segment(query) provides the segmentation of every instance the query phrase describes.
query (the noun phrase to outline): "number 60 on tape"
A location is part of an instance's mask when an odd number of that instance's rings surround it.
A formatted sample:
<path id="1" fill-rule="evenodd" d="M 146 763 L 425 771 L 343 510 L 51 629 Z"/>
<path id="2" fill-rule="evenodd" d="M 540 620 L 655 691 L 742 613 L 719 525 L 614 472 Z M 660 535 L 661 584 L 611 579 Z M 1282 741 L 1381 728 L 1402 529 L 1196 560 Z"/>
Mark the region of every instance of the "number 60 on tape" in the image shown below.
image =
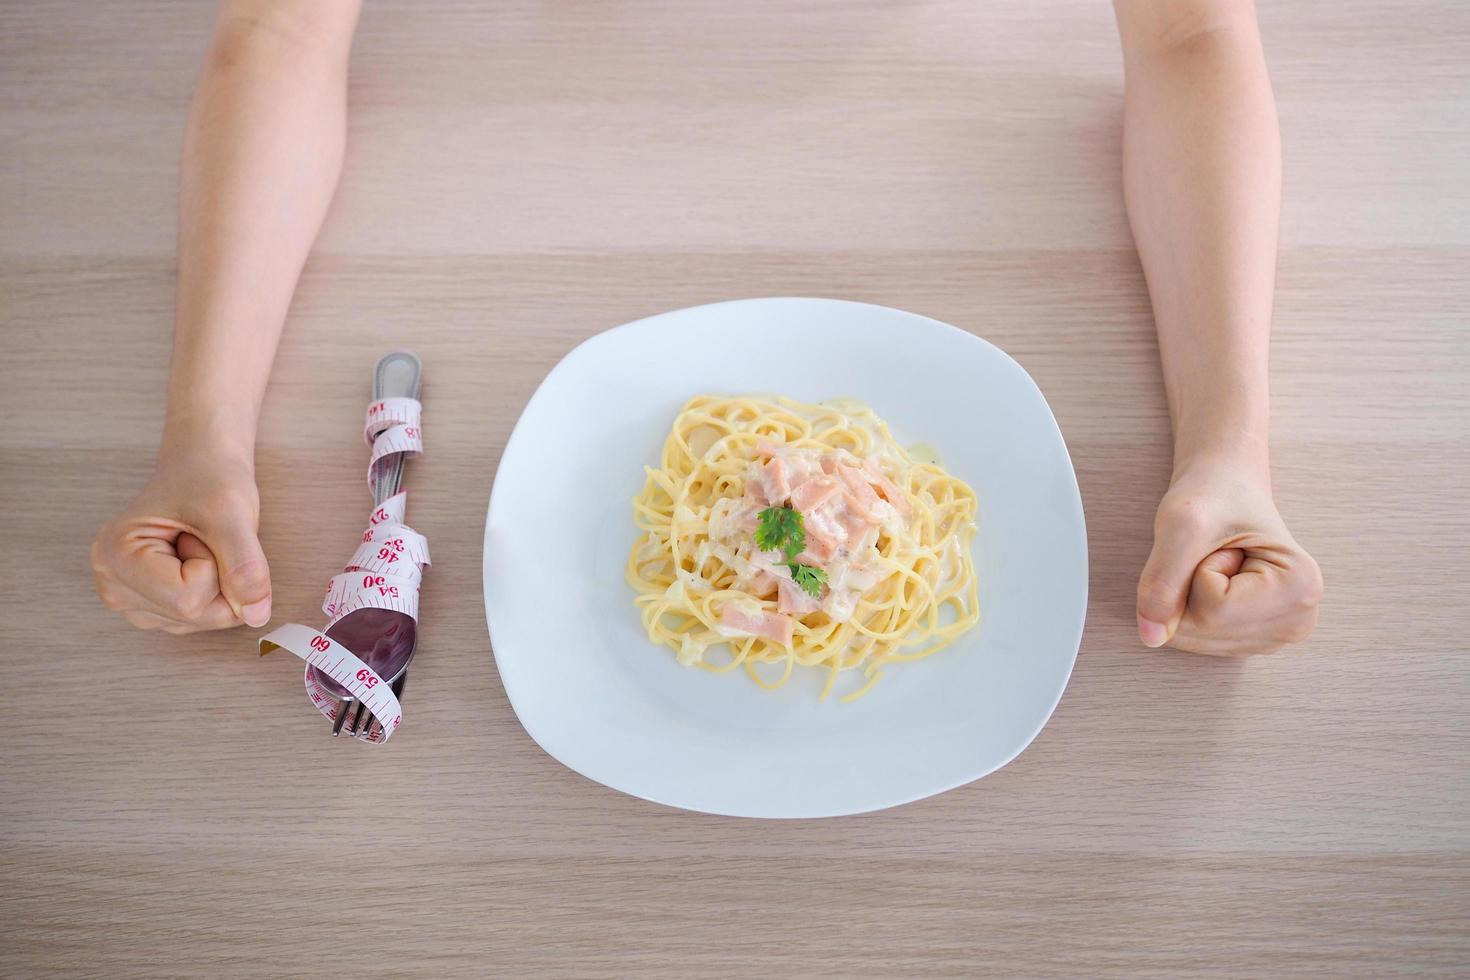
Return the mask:
<path id="1" fill-rule="evenodd" d="M 290 624 L 281 627 L 261 638 L 259 644 L 262 656 L 279 649 L 284 649 L 305 661 L 309 668 L 314 667 L 339 684 L 364 705 L 382 725 L 363 737 L 372 742 L 385 742 L 401 722 L 401 707 L 387 682 L 374 670 L 345 647 L 320 631 L 298 624 Z M 337 701 L 324 691 L 311 690 L 312 699 L 319 709 L 330 718 Z"/>

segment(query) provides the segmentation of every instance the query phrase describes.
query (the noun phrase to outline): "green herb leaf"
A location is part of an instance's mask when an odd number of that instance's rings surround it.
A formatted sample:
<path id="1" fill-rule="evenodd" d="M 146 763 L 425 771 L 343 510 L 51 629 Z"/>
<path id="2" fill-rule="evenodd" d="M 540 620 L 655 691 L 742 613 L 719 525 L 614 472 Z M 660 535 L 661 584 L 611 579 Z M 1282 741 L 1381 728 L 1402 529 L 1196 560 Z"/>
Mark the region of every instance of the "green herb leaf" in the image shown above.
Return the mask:
<path id="1" fill-rule="evenodd" d="M 764 551 L 779 550 L 789 559 L 801 553 L 805 546 L 805 536 L 802 515 L 793 509 L 781 507 L 771 507 L 760 512 L 758 526 L 755 533 L 756 546 Z"/>
<path id="2" fill-rule="evenodd" d="M 820 597 L 827 580 L 827 575 L 825 571 L 817 567 L 793 562 L 788 562 L 787 566 L 790 570 L 795 584 L 801 588 L 814 599 Z"/>

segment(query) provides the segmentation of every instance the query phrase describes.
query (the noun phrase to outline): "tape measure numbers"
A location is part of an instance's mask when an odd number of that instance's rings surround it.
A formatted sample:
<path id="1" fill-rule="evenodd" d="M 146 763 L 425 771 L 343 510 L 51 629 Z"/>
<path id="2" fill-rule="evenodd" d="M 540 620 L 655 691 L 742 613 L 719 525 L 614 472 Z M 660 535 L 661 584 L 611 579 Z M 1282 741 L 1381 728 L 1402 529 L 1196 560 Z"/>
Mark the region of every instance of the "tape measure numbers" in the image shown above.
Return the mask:
<path id="1" fill-rule="evenodd" d="M 407 492 L 399 492 L 375 508 L 359 545 L 343 572 L 331 578 L 322 607 L 328 618 L 326 631 L 351 613 L 367 608 L 394 610 L 418 621 L 418 599 L 424 566 L 431 562 L 426 538 L 406 524 Z M 312 667 L 335 682 L 365 706 L 380 723 L 358 737 L 374 743 L 386 742 L 401 721 L 401 707 L 390 686 L 375 670 L 325 632 L 294 623 L 278 628 L 258 641 L 261 655 L 283 648 L 306 662 L 305 685 L 309 699 L 332 722 L 346 704 L 315 679 Z M 415 399 L 398 397 L 375 401 L 367 410 L 364 434 L 372 449 L 367 478 L 371 488 L 377 482 L 379 467 L 396 454 L 422 454 L 421 404 Z"/>

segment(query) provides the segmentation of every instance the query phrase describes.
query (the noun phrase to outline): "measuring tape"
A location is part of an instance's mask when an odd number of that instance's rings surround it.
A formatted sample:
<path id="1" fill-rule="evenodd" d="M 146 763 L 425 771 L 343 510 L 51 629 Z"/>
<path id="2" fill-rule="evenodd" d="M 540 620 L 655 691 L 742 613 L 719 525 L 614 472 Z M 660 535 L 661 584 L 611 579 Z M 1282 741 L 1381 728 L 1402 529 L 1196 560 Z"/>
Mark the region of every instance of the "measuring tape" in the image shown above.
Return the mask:
<path id="1" fill-rule="evenodd" d="M 374 509 L 359 545 L 343 572 L 331 578 L 322 607 L 328 618 L 326 630 L 351 613 L 366 608 L 392 609 L 418 621 L 418 599 L 423 567 L 431 563 L 426 538 L 406 524 L 407 492 L 399 492 Z M 347 706 L 314 679 L 312 667 L 333 680 L 365 706 L 380 723 L 357 737 L 375 743 L 385 742 L 401 722 L 401 707 L 389 684 L 376 671 L 326 633 L 297 623 L 278 628 L 258 641 L 261 656 L 282 648 L 306 661 L 304 681 L 309 699 L 332 722 Z M 376 401 L 367 409 L 364 438 L 373 447 L 367 477 L 371 489 L 397 453 L 422 454 L 421 405 L 416 399 L 400 397 Z"/>

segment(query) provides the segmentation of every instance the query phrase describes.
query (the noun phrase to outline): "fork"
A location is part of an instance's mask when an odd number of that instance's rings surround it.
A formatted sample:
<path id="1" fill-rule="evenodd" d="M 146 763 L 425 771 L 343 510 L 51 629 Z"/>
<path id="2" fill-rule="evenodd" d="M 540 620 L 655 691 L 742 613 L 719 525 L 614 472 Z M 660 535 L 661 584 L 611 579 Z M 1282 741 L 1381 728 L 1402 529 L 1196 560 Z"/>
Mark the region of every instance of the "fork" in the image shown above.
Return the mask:
<path id="1" fill-rule="evenodd" d="M 388 397 L 402 396 L 419 398 L 421 382 L 421 364 L 416 356 L 406 352 L 394 352 L 383 356 L 375 367 L 372 399 L 376 402 Z M 366 737 L 381 729 L 381 724 L 362 702 L 347 696 L 339 700 L 341 707 L 333 724 L 332 736 L 339 736 L 345 727 L 349 737 Z M 404 453 L 387 458 L 374 474 L 372 489 L 375 509 L 401 491 L 406 461 Z M 396 697 L 400 697 L 405 686 L 409 666 L 417 650 L 417 638 L 405 666 L 391 682 L 391 689 Z M 350 725 L 346 724 L 350 713 L 352 717 Z"/>

